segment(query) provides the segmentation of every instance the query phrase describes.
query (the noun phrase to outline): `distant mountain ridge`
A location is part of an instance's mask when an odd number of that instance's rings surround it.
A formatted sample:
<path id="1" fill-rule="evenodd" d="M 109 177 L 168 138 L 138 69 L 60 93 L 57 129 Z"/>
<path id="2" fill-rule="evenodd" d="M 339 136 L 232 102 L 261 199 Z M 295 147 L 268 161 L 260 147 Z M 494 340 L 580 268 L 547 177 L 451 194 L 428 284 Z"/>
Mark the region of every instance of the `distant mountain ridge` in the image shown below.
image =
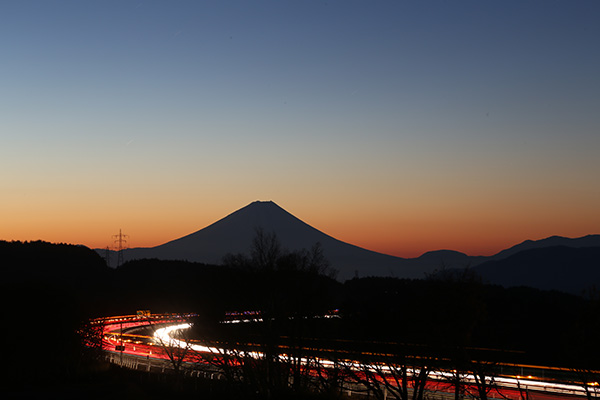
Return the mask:
<path id="1" fill-rule="evenodd" d="M 497 260 L 491 260 L 478 265 L 474 269 L 482 278 L 484 282 L 496 284 L 506 287 L 526 286 L 546 290 L 559 290 L 578 295 L 593 287 L 600 288 L 600 246 L 588 247 L 570 247 L 562 245 L 556 246 L 545 246 L 537 248 L 528 248 L 522 251 L 512 254 L 505 258 Z M 554 239 L 543 244 L 556 243 Z"/>
<path id="2" fill-rule="evenodd" d="M 355 277 L 376 276 L 389 276 L 403 278 L 423 278 L 438 269 L 474 267 L 491 260 L 501 260 L 524 250 L 559 245 L 574 247 L 600 246 L 600 235 L 589 235 L 581 238 L 573 239 L 555 236 L 537 241 L 526 241 L 503 251 L 491 257 L 473 256 L 450 250 L 441 250 L 428 252 L 416 258 L 403 258 L 379 253 L 340 241 L 310 226 L 271 201 L 255 201 L 200 230 L 185 236 L 152 248 L 131 248 L 123 251 L 125 260 L 152 258 L 168 260 L 183 260 L 213 264 L 220 264 L 223 257 L 229 253 L 249 253 L 252 241 L 258 227 L 268 233 L 274 232 L 284 248 L 291 251 L 310 248 L 319 241 L 332 267 L 338 270 L 338 279 L 342 281 Z M 103 256 L 107 250 L 97 249 Z M 112 260 L 116 259 L 113 251 Z"/>
<path id="3" fill-rule="evenodd" d="M 588 235 L 578 238 L 571 238 L 559 236 L 553 236 L 539 240 L 527 240 L 508 249 L 503 250 L 489 258 L 497 260 L 503 259 L 522 251 L 547 247 L 562 246 L 575 248 L 588 247 L 600 247 L 600 235 Z"/>

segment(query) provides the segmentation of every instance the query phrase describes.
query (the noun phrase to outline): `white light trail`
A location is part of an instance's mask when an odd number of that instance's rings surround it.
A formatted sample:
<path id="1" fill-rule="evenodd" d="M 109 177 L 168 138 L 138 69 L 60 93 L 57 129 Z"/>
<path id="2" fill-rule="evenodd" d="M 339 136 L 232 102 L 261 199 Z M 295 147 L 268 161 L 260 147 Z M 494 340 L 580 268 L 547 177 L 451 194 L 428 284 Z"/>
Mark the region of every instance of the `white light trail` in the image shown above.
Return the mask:
<path id="1" fill-rule="evenodd" d="M 585 388 L 580 385 L 565 384 L 555 383 L 526 379 L 502 377 L 494 377 L 493 381 L 499 383 L 504 387 L 509 388 L 518 388 L 565 394 L 569 394 L 580 395 L 585 394 Z M 164 345 L 182 348 L 188 348 L 197 352 L 209 352 L 215 354 L 220 354 L 233 353 L 233 351 L 221 348 L 209 347 L 188 342 L 173 338 L 170 333 L 177 330 L 189 329 L 192 325 L 188 323 L 170 325 L 156 330 L 154 336 Z M 391 372 L 392 368 L 385 366 L 364 365 L 354 362 L 350 362 L 345 365 L 358 371 L 362 369 L 366 368 L 373 372 L 382 371 Z M 447 380 L 453 377 L 455 373 L 442 371 L 431 371 L 429 376 L 437 380 Z M 255 358 L 260 358 L 264 354 L 260 352 L 237 352 L 236 354 L 240 356 L 249 356 Z M 326 367 L 334 367 L 335 363 L 329 360 L 317 358 L 313 360 Z M 460 377 L 467 382 L 475 383 L 475 376 L 471 374 L 465 374 Z M 311 361 L 305 358 L 301 358 L 300 362 L 305 365 L 309 365 Z M 420 370 L 408 370 L 413 374 L 418 373 Z M 287 356 L 283 354 L 279 356 L 283 361 Z M 594 391 L 595 387 L 589 389 Z"/>

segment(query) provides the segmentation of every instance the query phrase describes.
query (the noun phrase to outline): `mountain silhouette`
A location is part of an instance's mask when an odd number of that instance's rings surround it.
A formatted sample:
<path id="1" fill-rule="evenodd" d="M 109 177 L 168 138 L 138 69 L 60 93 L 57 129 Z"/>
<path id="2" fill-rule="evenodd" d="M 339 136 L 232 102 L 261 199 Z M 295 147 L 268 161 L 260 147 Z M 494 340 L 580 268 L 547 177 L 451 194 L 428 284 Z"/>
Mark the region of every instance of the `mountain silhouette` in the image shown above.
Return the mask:
<path id="1" fill-rule="evenodd" d="M 547 290 L 558 290 L 578 295 L 593 286 L 600 287 L 600 247 L 569 247 L 561 245 L 527 249 L 511 255 L 504 259 L 488 261 L 477 266 L 473 269 L 482 277 L 484 282 L 500 285 L 506 287 L 525 286 Z"/>
<path id="2" fill-rule="evenodd" d="M 578 238 L 571 238 L 559 236 L 553 236 L 539 240 L 527 240 L 508 249 L 501 251 L 490 258 L 494 260 L 500 260 L 523 251 L 548 247 L 562 246 L 574 248 L 589 247 L 600 247 L 600 235 L 589 235 Z"/>
<path id="3" fill-rule="evenodd" d="M 376 252 L 343 242 L 330 236 L 307 224 L 271 201 L 255 201 L 198 231 L 155 247 L 147 248 L 135 248 L 123 250 L 123 257 L 125 261 L 138 259 L 153 258 L 164 260 L 183 260 L 208 264 L 221 264 L 224 255 L 240 253 L 249 255 L 257 229 L 262 229 L 266 234 L 275 233 L 283 248 L 290 251 L 309 249 L 316 243 L 320 243 L 327 259 L 338 272 L 337 278 L 342 281 L 356 277 L 379 276 L 388 276 L 402 278 L 420 279 L 440 269 L 445 269 L 475 267 L 485 262 L 502 260 L 524 251 L 555 246 L 578 247 L 600 247 L 600 235 L 591 235 L 574 239 L 556 236 L 536 241 L 528 240 L 489 257 L 481 256 L 470 256 L 453 250 L 440 250 L 428 252 L 416 258 L 402 258 Z M 98 254 L 104 255 L 107 250 L 97 249 Z M 115 260 L 116 256 L 112 253 L 111 259 Z"/>
<path id="4" fill-rule="evenodd" d="M 220 264 L 224 255 L 231 253 L 250 253 L 252 242 L 258 228 L 267 233 L 275 233 L 283 248 L 291 251 L 311 248 L 317 242 L 321 244 L 325 256 L 333 267 L 338 271 L 338 279 L 345 280 L 353 277 L 378 276 L 392 276 L 404 278 L 423 278 L 435 269 L 444 266 L 460 266 L 464 263 L 468 264 L 469 257 L 461 253 L 449 251 L 427 253 L 418 258 L 407 259 L 379 253 L 340 241 L 310 226 L 271 201 L 256 201 L 234 212 L 199 231 L 152 248 L 131 248 L 123 251 L 124 261 L 145 258 L 154 258 L 166 260 L 183 260 L 213 264 Z M 106 250 L 98 249 L 99 254 L 104 254 Z M 460 259 L 460 265 L 455 264 Z"/>

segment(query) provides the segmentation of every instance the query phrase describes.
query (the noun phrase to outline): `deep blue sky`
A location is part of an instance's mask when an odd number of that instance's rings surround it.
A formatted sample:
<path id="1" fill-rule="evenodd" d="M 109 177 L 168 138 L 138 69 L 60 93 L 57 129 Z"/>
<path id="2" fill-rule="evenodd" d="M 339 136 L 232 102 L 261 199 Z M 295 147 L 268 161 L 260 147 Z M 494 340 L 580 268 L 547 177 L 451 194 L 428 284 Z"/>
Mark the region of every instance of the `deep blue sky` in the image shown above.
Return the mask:
<path id="1" fill-rule="evenodd" d="M 600 225 L 600 115 L 600 1 L 122 1 L 9 1 L 0 3 L 0 129 L 3 141 L 0 151 L 3 192 L 0 239 L 43 239 L 103 246 L 120 227 L 128 232 L 134 245 L 154 245 L 194 231 L 253 200 L 271 200 L 325 232 L 352 243 L 393 254 L 409 256 L 438 248 L 452 248 L 473 254 L 493 252 L 526 239 L 556 234 L 570 236 L 597 233 Z"/>

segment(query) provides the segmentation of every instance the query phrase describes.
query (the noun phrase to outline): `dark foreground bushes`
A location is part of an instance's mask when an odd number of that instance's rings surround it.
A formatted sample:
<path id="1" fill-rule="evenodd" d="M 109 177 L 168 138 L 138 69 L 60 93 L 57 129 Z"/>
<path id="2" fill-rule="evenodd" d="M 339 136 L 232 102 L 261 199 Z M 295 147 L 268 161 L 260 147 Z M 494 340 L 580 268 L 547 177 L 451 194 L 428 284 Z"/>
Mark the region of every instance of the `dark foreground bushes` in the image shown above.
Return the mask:
<path id="1" fill-rule="evenodd" d="M 116 270 L 107 268 L 100 256 L 86 247 L 42 242 L 0 242 L 2 310 L 2 360 L 6 370 L 2 375 L 2 390 L 15 394 L 49 392 L 49 399 L 55 393 L 104 393 L 100 387 L 107 387 L 112 392 L 125 393 L 131 398 L 145 398 L 179 388 L 165 377 L 163 381 L 90 361 L 82 349 L 77 331 L 88 318 L 133 313 L 138 309 L 149 309 L 153 312 L 194 312 L 199 314 L 199 336 L 235 342 L 242 339 L 266 346 L 271 351 L 278 346 L 293 348 L 322 345 L 341 351 L 362 352 L 386 352 L 385 343 L 395 343 L 410 352 L 425 351 L 429 357 L 442 350 L 452 354 L 468 349 L 489 349 L 493 351 L 473 354 L 498 355 L 498 362 L 520 362 L 577 369 L 582 371 L 599 370 L 600 301 L 594 291 L 585 297 L 525 288 L 508 289 L 483 284 L 468 272 L 422 280 L 407 280 L 391 278 L 361 278 L 341 283 L 332 278 L 319 252 L 282 253 L 262 264 L 238 255 L 230 258 L 230 265 L 215 266 L 179 261 L 140 260 L 127 263 Z M 260 311 L 267 324 L 225 327 L 219 323 L 229 311 Z M 182 382 L 182 396 L 199 392 L 215 393 L 215 398 L 223 398 L 236 387 L 230 385 L 220 389 L 195 380 L 192 389 Z M 341 318 L 327 319 L 317 318 L 334 309 Z"/>

